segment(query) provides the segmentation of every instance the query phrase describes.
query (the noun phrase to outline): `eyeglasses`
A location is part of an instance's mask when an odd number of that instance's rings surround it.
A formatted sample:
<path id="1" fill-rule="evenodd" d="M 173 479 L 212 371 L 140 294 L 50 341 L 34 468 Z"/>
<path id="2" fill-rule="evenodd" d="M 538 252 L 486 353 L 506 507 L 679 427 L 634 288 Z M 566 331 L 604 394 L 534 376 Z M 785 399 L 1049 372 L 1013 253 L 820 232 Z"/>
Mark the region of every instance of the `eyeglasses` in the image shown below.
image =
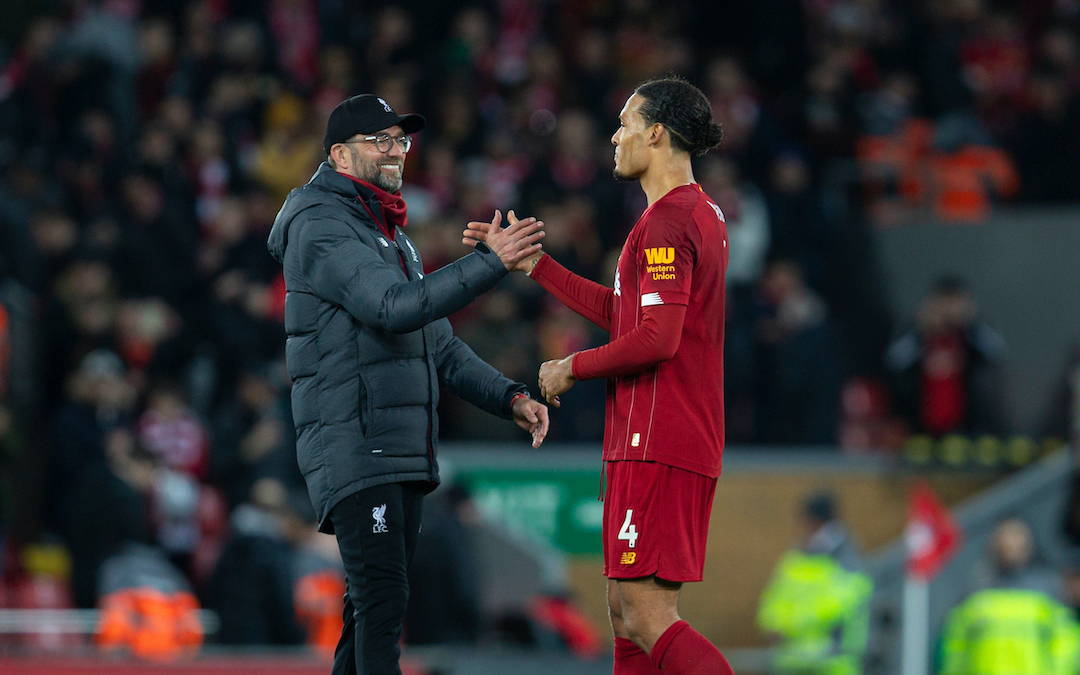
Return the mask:
<path id="1" fill-rule="evenodd" d="M 387 134 L 373 135 L 347 141 L 343 143 L 367 142 L 374 143 L 378 151 L 384 153 L 389 152 L 394 142 L 398 144 L 403 153 L 408 153 L 411 148 L 412 140 L 410 136 L 406 135 L 393 137 Z"/>

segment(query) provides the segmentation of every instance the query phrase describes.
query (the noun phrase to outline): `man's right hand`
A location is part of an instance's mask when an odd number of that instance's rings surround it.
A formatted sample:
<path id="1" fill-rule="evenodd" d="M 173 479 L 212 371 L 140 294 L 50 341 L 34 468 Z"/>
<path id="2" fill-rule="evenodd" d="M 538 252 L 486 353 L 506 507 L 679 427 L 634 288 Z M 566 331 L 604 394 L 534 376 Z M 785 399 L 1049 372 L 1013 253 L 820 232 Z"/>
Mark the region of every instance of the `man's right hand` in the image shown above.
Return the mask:
<path id="1" fill-rule="evenodd" d="M 543 255 L 539 241 L 544 235 L 543 222 L 531 217 L 519 221 L 512 210 L 507 213 L 509 225 L 505 230 L 501 226 L 502 215 L 497 209 L 491 223 L 477 222 L 470 222 L 463 234 L 462 243 L 473 247 L 482 242 L 497 254 L 507 269 L 511 271 L 518 270 L 528 273 L 534 264 L 534 260 Z"/>

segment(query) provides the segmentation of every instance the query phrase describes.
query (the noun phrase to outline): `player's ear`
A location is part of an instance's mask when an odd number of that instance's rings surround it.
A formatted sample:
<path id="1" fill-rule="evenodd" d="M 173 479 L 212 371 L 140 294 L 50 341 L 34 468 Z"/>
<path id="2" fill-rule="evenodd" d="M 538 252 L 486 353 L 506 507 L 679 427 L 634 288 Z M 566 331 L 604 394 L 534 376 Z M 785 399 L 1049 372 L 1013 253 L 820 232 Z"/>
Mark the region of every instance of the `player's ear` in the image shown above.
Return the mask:
<path id="1" fill-rule="evenodd" d="M 658 122 L 651 125 L 648 139 L 649 145 L 654 145 L 659 143 L 663 135 L 665 128 L 661 123 Z"/>

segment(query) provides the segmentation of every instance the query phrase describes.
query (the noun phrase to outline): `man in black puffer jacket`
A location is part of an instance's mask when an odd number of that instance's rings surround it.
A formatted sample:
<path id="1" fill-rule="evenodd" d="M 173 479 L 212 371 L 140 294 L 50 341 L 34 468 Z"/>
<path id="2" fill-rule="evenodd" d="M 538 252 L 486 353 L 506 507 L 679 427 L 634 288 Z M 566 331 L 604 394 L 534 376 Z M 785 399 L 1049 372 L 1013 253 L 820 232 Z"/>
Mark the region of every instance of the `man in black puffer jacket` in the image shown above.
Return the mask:
<path id="1" fill-rule="evenodd" d="M 404 232 L 407 211 L 400 192 L 403 163 L 412 141 L 407 134 L 423 129 L 425 119 L 415 114 L 397 115 L 383 99 L 366 93 L 343 101 L 330 115 L 323 143 L 328 157 L 307 185 L 291 191 L 276 219 L 267 243 L 271 253 L 283 264 L 287 291 L 285 317 L 287 366 L 293 380 L 292 399 L 298 460 L 323 531 L 335 533 L 344 560 L 348 587 L 345 628 L 335 654 L 334 674 L 399 675 L 399 642 L 408 593 L 406 572 L 419 531 L 422 497 L 438 484 L 437 452 L 439 384 L 465 400 L 530 430 L 535 448 L 541 443 L 549 426 L 546 406 L 530 398 L 524 385 L 505 378 L 453 335 L 447 317 L 493 287 L 517 262 L 539 250 L 543 224 L 529 217 L 503 229 L 499 211 L 487 226 L 487 246 L 425 276 L 419 254 Z"/>

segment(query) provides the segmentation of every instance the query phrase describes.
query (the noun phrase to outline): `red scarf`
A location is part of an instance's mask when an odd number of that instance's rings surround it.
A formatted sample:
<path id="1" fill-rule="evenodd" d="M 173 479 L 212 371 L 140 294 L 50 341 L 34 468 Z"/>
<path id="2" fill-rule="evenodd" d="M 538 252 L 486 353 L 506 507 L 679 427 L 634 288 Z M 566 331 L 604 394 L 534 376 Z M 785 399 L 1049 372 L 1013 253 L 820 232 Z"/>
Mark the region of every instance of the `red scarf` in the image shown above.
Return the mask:
<path id="1" fill-rule="evenodd" d="M 370 183 L 346 174 L 340 174 L 349 178 L 356 183 L 365 187 L 374 193 L 381 206 L 385 223 L 379 223 L 387 229 L 387 235 L 394 239 L 395 228 L 400 227 L 404 228 L 407 224 L 406 202 L 401 195 L 400 191 L 392 193 L 386 191 Z"/>

